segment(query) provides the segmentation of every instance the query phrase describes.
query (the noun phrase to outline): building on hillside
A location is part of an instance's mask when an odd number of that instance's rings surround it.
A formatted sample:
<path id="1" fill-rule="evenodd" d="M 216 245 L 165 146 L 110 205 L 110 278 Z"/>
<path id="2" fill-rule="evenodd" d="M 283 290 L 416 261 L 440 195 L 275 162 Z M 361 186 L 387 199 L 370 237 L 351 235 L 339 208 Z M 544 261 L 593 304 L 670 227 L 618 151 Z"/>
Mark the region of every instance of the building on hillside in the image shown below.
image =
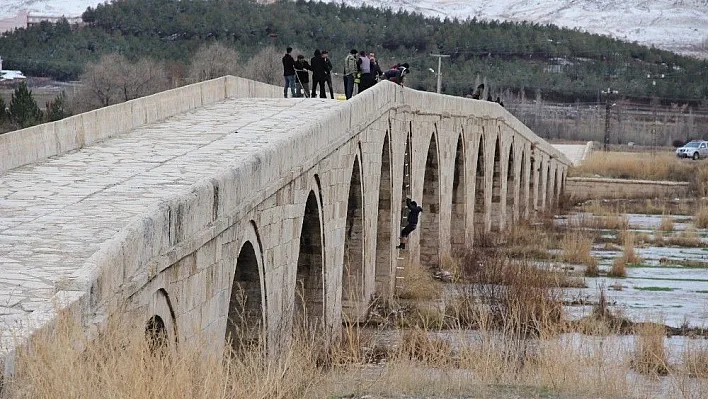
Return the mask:
<path id="1" fill-rule="evenodd" d="M 7 18 L 0 18 L 0 34 L 20 28 L 26 28 L 28 23 L 28 12 L 24 10 L 19 12 L 16 16 Z"/>
<path id="2" fill-rule="evenodd" d="M 0 34 L 20 28 L 26 28 L 31 26 L 38 25 L 42 22 L 57 23 L 64 19 L 66 19 L 70 25 L 74 25 L 83 26 L 84 24 L 81 16 L 63 16 L 41 15 L 33 15 L 24 10 L 19 12 L 16 16 L 7 18 L 0 19 Z"/>
<path id="3" fill-rule="evenodd" d="M 27 18 L 27 27 L 31 26 L 38 25 L 42 22 L 47 22 L 55 24 L 59 22 L 65 18 L 70 25 L 83 25 L 83 21 L 81 16 L 76 17 L 58 16 L 37 15 L 33 15 L 29 14 Z"/>

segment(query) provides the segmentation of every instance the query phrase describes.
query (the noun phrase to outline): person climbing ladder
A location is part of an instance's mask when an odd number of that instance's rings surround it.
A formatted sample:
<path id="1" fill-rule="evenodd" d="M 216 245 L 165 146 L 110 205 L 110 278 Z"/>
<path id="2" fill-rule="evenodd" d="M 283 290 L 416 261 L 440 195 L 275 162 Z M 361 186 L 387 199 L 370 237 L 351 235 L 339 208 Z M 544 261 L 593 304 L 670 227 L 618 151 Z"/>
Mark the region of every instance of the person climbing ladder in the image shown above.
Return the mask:
<path id="1" fill-rule="evenodd" d="M 418 206 L 416 202 L 411 200 L 410 198 L 406 198 L 406 205 L 409 210 L 407 218 L 408 224 L 401 230 L 400 244 L 395 248 L 401 249 L 405 249 L 409 234 L 415 230 L 417 226 L 419 215 L 423 210 L 422 207 Z"/>

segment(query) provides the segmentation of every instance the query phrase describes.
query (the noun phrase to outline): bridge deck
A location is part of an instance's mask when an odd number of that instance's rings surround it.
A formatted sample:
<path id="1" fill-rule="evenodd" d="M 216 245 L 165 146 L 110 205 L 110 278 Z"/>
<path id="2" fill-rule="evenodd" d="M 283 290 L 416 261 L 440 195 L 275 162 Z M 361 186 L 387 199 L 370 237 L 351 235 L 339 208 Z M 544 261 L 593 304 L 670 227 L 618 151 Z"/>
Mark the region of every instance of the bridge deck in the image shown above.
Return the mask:
<path id="1" fill-rule="evenodd" d="M 156 201 L 184 190 L 201 179 L 275 141 L 288 139 L 291 126 L 311 124 L 321 111 L 340 106 L 339 102 L 323 100 L 275 99 L 230 99 L 189 113 L 181 114 L 159 123 L 142 127 L 131 132 L 46 161 L 12 170 L 0 177 L 0 332 L 19 327 L 30 313 L 46 305 L 64 278 L 77 271 L 104 241 L 108 240 Z"/>

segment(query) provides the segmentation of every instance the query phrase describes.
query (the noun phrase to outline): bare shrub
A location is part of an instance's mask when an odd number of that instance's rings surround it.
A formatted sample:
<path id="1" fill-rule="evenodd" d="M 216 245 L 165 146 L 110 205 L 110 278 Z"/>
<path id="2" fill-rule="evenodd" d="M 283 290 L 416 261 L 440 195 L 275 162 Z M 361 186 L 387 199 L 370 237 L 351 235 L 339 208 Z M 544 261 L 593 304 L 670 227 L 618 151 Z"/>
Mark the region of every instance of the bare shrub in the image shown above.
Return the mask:
<path id="1" fill-rule="evenodd" d="M 667 375 L 669 370 L 666 350 L 664 344 L 665 328 L 662 324 L 654 323 L 640 323 L 635 326 L 635 348 L 633 362 L 633 367 L 639 372 L 643 374 L 656 375 Z"/>
<path id="2" fill-rule="evenodd" d="M 266 46 L 247 61 L 241 74 L 245 78 L 254 80 L 274 85 L 279 85 L 283 83 L 283 69 L 281 59 L 284 53 L 284 51 L 273 46 Z M 293 54 L 298 54 L 297 50 L 293 50 Z M 310 58 L 306 54 L 306 59 Z"/>
<path id="3" fill-rule="evenodd" d="M 186 80 L 191 83 L 208 80 L 228 75 L 238 75 L 239 71 L 240 56 L 235 50 L 219 42 L 215 42 L 210 44 L 201 46 L 197 52 L 193 55 Z"/>
<path id="4" fill-rule="evenodd" d="M 170 85 L 165 68 L 162 64 L 147 58 L 141 59 L 133 63 L 123 56 L 118 54 L 109 54 L 101 57 L 99 61 L 94 63 L 88 63 L 80 78 L 81 88 L 72 99 L 72 109 L 75 114 L 93 109 L 127 101 L 168 89 Z"/>
<path id="5" fill-rule="evenodd" d="M 555 331 L 562 318 L 563 312 L 559 282 L 554 275 L 538 268 L 526 261 L 513 261 L 497 254 L 468 256 L 464 260 L 474 262 L 471 266 L 463 265 L 465 281 L 475 283 L 470 292 L 474 298 L 478 299 L 480 306 L 485 309 L 483 313 L 456 309 L 455 313 L 469 315 L 488 313 L 477 324 L 487 324 L 501 330 L 520 336 L 538 335 L 547 331 Z M 473 306 L 472 299 L 464 302 Z"/>

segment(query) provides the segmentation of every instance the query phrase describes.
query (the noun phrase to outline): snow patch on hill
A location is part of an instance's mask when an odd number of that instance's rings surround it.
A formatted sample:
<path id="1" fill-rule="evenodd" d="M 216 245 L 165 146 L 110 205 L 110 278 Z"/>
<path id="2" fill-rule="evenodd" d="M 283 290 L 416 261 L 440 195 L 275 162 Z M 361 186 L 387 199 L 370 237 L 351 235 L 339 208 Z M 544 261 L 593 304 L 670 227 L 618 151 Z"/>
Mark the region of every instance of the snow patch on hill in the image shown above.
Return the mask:
<path id="1" fill-rule="evenodd" d="M 531 21 L 544 24 L 550 23 L 569 28 L 576 28 L 593 33 L 605 34 L 628 41 L 633 41 L 687 54 L 708 56 L 708 23 L 708 0 L 473 0 L 343 0 L 347 4 L 358 6 L 362 4 L 421 12 L 427 16 L 507 20 L 512 21 Z M 96 0 L 1 0 L 0 5 L 0 18 L 12 17 L 22 10 L 27 10 L 32 14 L 78 16 L 88 7 L 102 3 Z M 327 2 L 342 2 L 342 0 L 323 0 Z"/>

